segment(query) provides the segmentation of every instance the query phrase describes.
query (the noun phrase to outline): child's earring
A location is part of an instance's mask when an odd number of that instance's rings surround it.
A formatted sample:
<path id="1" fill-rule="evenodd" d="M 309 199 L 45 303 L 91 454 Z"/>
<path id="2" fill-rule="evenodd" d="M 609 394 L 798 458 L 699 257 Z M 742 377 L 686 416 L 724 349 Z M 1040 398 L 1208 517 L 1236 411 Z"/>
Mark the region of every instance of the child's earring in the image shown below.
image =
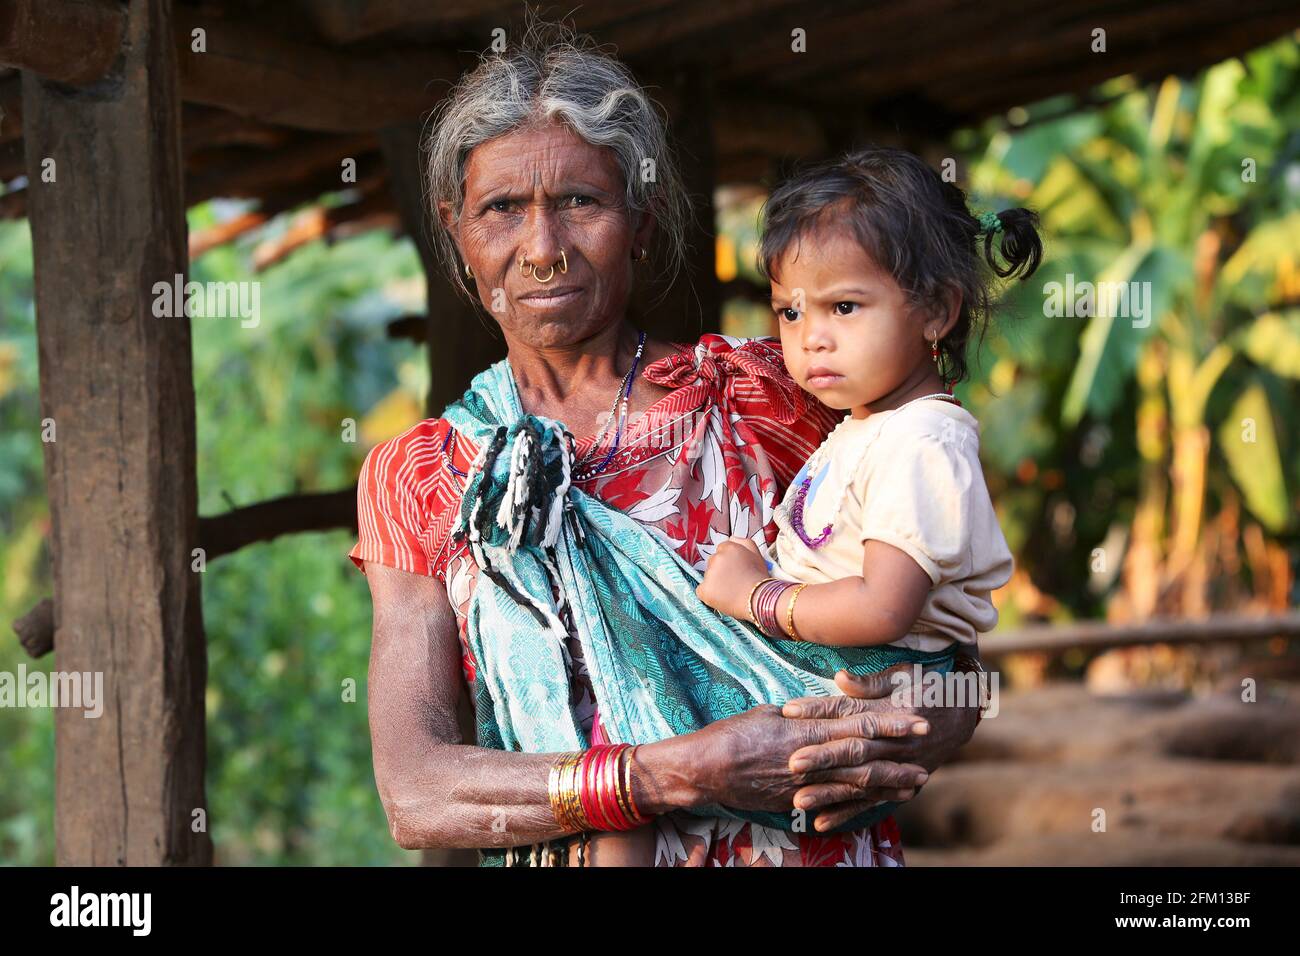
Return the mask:
<path id="1" fill-rule="evenodd" d="M 941 357 L 938 343 L 939 339 L 937 331 L 936 331 L 932 340 L 931 347 L 931 354 L 933 362 L 944 386 L 945 392 L 949 395 L 953 395 L 953 389 L 951 384 L 948 380 L 941 366 Z"/>

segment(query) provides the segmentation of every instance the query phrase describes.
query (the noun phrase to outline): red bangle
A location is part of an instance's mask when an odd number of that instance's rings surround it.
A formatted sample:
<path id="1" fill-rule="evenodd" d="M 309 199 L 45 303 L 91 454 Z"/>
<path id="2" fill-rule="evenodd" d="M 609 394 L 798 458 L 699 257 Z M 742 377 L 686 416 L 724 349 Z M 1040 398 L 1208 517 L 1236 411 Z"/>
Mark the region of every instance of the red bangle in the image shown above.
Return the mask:
<path id="1" fill-rule="evenodd" d="M 599 745 L 589 749 L 584 753 L 583 760 L 580 766 L 580 784 L 579 788 L 580 798 L 584 813 L 595 828 L 603 830 L 608 829 L 606 821 L 600 816 L 595 797 L 595 781 L 593 771 L 593 763 L 601 756 L 602 749 Z"/>
<path id="2" fill-rule="evenodd" d="M 613 822 L 608 817 L 606 803 L 604 799 L 604 785 L 603 770 L 610 750 L 606 747 L 601 746 L 598 753 L 593 758 L 591 770 L 591 791 L 594 804 L 594 812 L 599 822 L 599 827 L 604 830 L 614 830 Z"/>
<path id="3" fill-rule="evenodd" d="M 600 798 L 602 802 L 602 813 L 610 823 L 612 830 L 626 830 L 629 826 L 629 822 L 618 806 L 617 795 L 617 768 L 619 761 L 619 756 L 626 745 L 618 745 L 609 751 L 601 768 L 601 779 Z"/>
<path id="4" fill-rule="evenodd" d="M 630 774 L 625 770 L 624 757 L 629 756 L 633 745 L 621 743 L 594 745 L 582 754 L 577 770 L 577 789 L 581 810 L 593 828 L 601 830 L 630 830 L 649 822 L 650 818 L 642 815 L 636 810 L 630 794 Z"/>

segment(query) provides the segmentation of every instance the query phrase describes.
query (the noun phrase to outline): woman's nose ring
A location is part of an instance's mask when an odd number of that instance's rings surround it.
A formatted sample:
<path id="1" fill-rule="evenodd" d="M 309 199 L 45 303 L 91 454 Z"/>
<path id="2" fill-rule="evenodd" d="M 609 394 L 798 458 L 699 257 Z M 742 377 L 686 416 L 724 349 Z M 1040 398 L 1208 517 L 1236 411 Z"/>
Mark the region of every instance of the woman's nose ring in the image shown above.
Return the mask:
<path id="1" fill-rule="evenodd" d="M 540 283 L 545 284 L 552 280 L 556 271 L 556 264 L 552 264 L 547 267 L 547 275 L 543 278 L 535 264 L 528 261 L 526 255 L 521 255 L 519 262 L 520 274 L 526 277 L 530 275 Z M 560 254 L 559 271 L 567 274 L 567 255 L 562 248 Z"/>

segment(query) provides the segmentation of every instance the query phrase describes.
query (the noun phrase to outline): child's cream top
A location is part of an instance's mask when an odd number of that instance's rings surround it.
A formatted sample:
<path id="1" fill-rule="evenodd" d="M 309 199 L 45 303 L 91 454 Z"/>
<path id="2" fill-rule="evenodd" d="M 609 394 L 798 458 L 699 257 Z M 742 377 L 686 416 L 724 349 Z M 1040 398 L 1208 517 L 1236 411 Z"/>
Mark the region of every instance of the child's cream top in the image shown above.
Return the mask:
<path id="1" fill-rule="evenodd" d="M 772 574 L 783 579 L 816 584 L 862 575 L 866 540 L 880 540 L 906 553 L 928 574 L 933 584 L 912 632 L 893 643 L 925 652 L 942 650 L 952 642 L 974 643 L 977 633 L 993 629 L 998 617 L 989 594 L 1009 581 L 1013 560 L 996 518 L 978 458 L 978 422 L 963 408 L 943 399 L 925 399 L 860 419 L 846 416 L 792 482 L 775 516 L 779 531 Z M 829 523 L 834 526 L 829 540 L 816 550 L 804 545 L 789 524 L 789 511 L 802 480 L 811 471 L 813 478 L 805 503 L 803 528 L 810 539 L 815 539 Z"/>

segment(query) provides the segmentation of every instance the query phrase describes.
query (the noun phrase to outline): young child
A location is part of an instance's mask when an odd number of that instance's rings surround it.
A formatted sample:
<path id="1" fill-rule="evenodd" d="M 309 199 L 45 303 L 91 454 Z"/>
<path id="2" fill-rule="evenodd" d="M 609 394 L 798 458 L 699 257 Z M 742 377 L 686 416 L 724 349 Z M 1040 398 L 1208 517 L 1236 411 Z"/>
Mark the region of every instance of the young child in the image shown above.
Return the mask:
<path id="1" fill-rule="evenodd" d="M 718 611 L 753 622 L 767 635 L 835 646 L 900 645 L 928 653 L 956 642 L 970 644 L 997 623 L 990 593 L 1008 582 L 1013 564 L 980 471 L 978 423 L 951 394 L 952 384 L 965 378 L 967 345 L 984 328 L 991 276 L 1027 278 L 1039 266 L 1042 250 L 1035 213 L 1020 208 L 974 218 L 961 191 L 907 151 L 871 147 L 805 173 L 777 189 L 767 203 L 761 255 L 778 319 L 785 365 L 799 385 L 829 407 L 848 413 L 791 483 L 776 515 L 775 564 L 770 567 L 753 540 L 735 537 L 716 549 L 697 593 Z"/>
<path id="2" fill-rule="evenodd" d="M 998 620 L 989 594 L 1009 581 L 1012 560 L 987 491 L 978 457 L 978 423 L 951 394 L 951 385 L 965 377 L 968 342 L 982 330 L 989 304 L 990 270 L 1001 277 L 1032 275 L 1042 256 L 1036 214 L 1020 208 L 974 218 L 960 189 L 944 181 L 918 157 L 901 150 L 870 147 L 804 173 L 776 189 L 766 205 L 761 257 L 778 319 L 785 365 L 798 384 L 827 406 L 848 412 L 795 478 L 776 512 L 775 564 L 768 562 L 753 539 L 735 537 L 719 545 L 696 592 L 711 608 L 754 624 L 767 636 L 837 646 L 896 644 L 924 652 L 943 650 L 954 642 L 972 643 Z M 653 842 L 648 827 L 630 834 L 598 834 L 593 845 L 594 865 L 652 865 Z"/>

